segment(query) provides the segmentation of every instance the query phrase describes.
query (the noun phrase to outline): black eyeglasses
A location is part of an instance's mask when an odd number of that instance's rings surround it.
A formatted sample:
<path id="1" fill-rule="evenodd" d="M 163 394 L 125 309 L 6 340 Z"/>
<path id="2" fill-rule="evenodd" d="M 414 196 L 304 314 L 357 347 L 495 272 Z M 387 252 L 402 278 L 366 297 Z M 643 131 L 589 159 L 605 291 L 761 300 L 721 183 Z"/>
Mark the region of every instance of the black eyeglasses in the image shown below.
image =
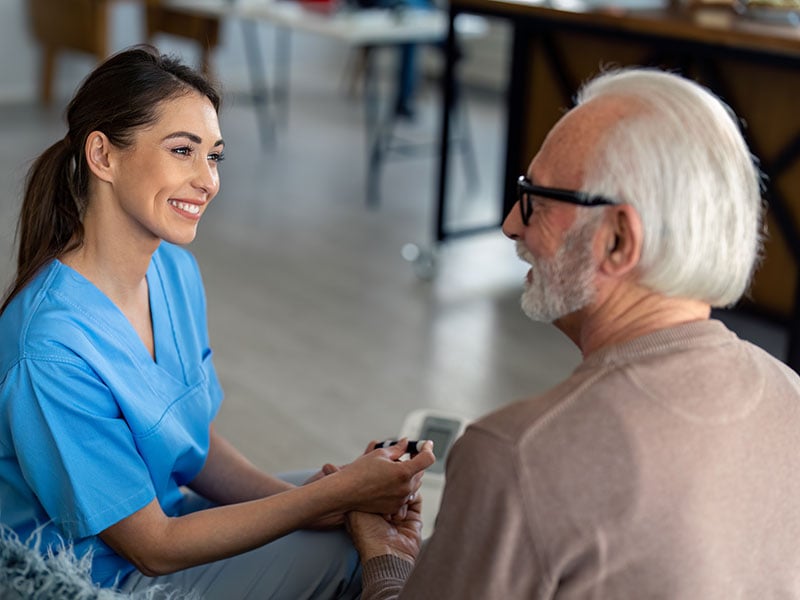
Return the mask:
<path id="1" fill-rule="evenodd" d="M 619 202 L 600 195 L 594 195 L 585 192 L 538 186 L 534 184 L 525 176 L 520 176 L 517 180 L 517 197 L 521 213 L 522 221 L 525 226 L 529 225 L 530 218 L 533 212 L 534 196 L 538 196 L 582 206 L 589 206 L 615 205 Z"/>

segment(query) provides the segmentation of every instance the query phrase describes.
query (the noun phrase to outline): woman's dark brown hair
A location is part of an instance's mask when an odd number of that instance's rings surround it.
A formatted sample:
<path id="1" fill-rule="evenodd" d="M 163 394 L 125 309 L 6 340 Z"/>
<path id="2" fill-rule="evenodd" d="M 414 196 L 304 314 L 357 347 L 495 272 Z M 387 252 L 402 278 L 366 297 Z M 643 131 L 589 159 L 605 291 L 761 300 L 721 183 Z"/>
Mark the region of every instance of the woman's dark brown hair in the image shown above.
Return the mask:
<path id="1" fill-rule="evenodd" d="M 154 122 L 159 116 L 158 108 L 163 101 L 198 91 L 210 100 L 215 110 L 219 111 L 220 97 L 213 85 L 200 74 L 173 58 L 161 54 L 153 47 L 143 45 L 115 54 L 100 65 L 86 78 L 67 108 L 68 134 L 41 154 L 28 172 L 17 232 L 19 242 L 16 277 L 5 296 L 0 315 L 19 291 L 27 285 L 44 265 L 65 253 L 81 246 L 84 239 L 82 216 L 86 206 L 89 184 L 89 170 L 84 151 L 87 136 L 94 131 L 101 131 L 116 147 L 125 148 L 130 146 L 136 131 Z"/>

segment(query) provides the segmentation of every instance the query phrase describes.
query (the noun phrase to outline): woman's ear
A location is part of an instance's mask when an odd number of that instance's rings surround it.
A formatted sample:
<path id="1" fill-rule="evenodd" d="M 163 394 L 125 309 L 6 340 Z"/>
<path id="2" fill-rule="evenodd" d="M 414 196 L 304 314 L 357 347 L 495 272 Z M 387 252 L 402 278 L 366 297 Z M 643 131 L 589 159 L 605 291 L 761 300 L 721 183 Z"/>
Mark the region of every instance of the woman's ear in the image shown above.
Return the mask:
<path id="1" fill-rule="evenodd" d="M 606 243 L 605 254 L 600 264 L 600 268 L 605 275 L 620 277 L 632 271 L 638 264 L 640 259 L 643 240 L 642 224 L 638 214 L 631 205 L 618 205 L 608 210 L 612 213 L 606 229 Z"/>
<path id="2" fill-rule="evenodd" d="M 102 181 L 111 182 L 113 173 L 111 168 L 112 164 L 111 155 L 114 149 L 112 144 L 105 134 L 99 131 L 94 131 L 89 134 L 86 141 L 84 150 L 88 166 L 92 173 Z"/>

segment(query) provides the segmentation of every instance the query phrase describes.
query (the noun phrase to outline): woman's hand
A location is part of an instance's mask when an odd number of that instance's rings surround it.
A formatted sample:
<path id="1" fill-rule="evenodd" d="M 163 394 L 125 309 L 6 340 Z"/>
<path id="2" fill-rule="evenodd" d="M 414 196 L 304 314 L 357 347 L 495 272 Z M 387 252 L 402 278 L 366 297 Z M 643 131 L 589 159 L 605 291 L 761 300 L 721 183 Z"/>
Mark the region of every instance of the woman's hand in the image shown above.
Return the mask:
<path id="1" fill-rule="evenodd" d="M 405 506 L 414 499 L 421 484 L 424 471 L 434 463 L 433 443 L 428 441 L 423 444 L 418 454 L 409 460 L 399 461 L 406 451 L 407 440 L 403 439 L 395 445 L 386 448 L 372 449 L 376 442 L 372 441 L 364 454 L 348 465 L 340 469 L 336 476 L 345 480 L 354 501 L 349 510 L 374 513 L 382 515 L 396 515 L 401 519 L 405 517 Z"/>
<path id="2" fill-rule="evenodd" d="M 314 528 L 334 526 L 343 522 L 345 513 L 355 510 L 383 515 L 388 519 L 405 520 L 408 503 L 413 501 L 421 484 L 423 471 L 435 462 L 432 442 L 427 442 L 413 459 L 404 461 L 399 460 L 405 453 L 407 443 L 405 439 L 388 448 L 374 449 L 375 441 L 371 441 L 364 454 L 348 465 L 337 467 L 331 464 L 324 465 L 321 470 L 307 481 L 306 485 L 318 483 L 331 489 L 325 495 L 334 494 L 343 501 L 338 512 L 328 514 L 312 524 Z"/>

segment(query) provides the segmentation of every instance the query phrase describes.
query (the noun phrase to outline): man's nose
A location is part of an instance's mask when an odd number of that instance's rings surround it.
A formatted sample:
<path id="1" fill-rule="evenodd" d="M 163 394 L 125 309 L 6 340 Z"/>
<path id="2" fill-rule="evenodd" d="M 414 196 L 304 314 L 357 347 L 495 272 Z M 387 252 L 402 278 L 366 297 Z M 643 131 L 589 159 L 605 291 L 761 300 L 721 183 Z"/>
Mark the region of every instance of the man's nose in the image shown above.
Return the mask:
<path id="1" fill-rule="evenodd" d="M 525 226 L 522 221 L 519 206 L 519 202 L 517 200 L 511 208 L 504 221 L 502 227 L 504 235 L 513 240 L 521 239 Z"/>

